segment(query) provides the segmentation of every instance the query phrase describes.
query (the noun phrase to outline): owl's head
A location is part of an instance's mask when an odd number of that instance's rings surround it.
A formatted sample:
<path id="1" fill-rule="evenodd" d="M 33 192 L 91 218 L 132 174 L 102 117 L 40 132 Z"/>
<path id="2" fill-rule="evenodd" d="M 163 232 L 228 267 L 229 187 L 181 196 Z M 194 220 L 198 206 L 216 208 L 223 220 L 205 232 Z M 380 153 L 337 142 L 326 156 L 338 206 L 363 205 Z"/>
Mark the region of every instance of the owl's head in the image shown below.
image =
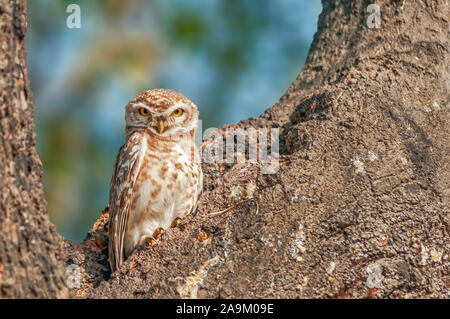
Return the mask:
<path id="1" fill-rule="evenodd" d="M 161 136 L 171 136 L 188 134 L 197 128 L 198 118 L 199 113 L 196 105 L 180 93 L 167 89 L 154 89 L 143 92 L 130 101 L 126 107 L 126 119 L 127 133 L 144 128 L 149 130 L 156 135 Z"/>

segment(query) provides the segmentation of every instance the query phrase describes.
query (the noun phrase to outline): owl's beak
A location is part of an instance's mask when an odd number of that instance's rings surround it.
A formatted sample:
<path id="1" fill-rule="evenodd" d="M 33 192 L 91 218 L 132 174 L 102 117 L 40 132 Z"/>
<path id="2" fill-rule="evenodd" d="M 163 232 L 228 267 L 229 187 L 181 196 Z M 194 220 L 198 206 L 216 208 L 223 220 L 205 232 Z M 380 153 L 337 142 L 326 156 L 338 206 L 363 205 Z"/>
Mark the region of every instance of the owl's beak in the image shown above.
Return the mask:
<path id="1" fill-rule="evenodd" d="M 157 126 L 157 128 L 160 134 L 162 134 L 164 132 L 165 128 L 163 120 L 159 120 Z"/>

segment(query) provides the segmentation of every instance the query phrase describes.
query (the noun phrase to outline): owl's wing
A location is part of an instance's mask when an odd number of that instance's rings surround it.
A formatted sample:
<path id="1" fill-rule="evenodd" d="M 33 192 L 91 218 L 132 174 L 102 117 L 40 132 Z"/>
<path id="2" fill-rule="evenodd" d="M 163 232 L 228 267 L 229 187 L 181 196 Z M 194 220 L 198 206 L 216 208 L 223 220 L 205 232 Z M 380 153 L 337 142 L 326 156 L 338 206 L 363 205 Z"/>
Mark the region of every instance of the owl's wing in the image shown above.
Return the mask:
<path id="1" fill-rule="evenodd" d="M 124 259 L 124 240 L 128 218 L 130 213 L 131 199 L 135 182 L 141 167 L 145 153 L 146 142 L 142 133 L 135 133 L 129 137 L 127 142 L 119 150 L 116 160 L 114 171 L 111 182 L 109 204 L 110 202 L 109 233 L 109 260 L 112 272 L 119 268 Z"/>

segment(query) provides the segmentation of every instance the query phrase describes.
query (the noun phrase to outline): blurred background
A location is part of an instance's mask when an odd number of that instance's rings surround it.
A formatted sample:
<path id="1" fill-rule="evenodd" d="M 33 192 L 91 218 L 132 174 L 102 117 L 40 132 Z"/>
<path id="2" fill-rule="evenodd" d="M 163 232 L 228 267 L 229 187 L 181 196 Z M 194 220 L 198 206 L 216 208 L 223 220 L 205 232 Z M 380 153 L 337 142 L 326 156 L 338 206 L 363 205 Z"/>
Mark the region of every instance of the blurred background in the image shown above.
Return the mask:
<path id="1" fill-rule="evenodd" d="M 81 242 L 108 202 L 109 185 L 117 150 L 124 142 L 124 108 L 128 101 L 143 90 L 160 87 L 173 89 L 182 93 L 199 106 L 203 130 L 237 122 L 260 114 L 278 100 L 300 72 L 314 34 L 321 9 L 320 0 L 151 0 L 103 0 L 91 1 L 33 0 L 28 2 L 28 19 L 27 48 L 31 87 L 35 97 L 38 152 L 44 165 L 44 185 L 50 218 L 62 235 L 73 241 Z M 67 6 L 73 2 L 81 7 L 81 29 L 71 29 L 66 26 Z"/>

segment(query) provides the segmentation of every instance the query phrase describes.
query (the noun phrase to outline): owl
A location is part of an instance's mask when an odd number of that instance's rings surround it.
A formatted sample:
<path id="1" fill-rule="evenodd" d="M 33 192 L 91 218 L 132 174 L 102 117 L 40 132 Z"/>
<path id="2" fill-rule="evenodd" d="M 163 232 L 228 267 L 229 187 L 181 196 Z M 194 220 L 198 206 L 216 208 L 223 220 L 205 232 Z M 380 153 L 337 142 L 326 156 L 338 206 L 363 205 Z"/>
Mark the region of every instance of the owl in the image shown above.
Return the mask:
<path id="1" fill-rule="evenodd" d="M 179 93 L 166 89 L 153 89 L 140 94 L 127 104 L 125 111 L 126 129 L 126 143 L 119 149 L 111 182 L 109 203 L 110 207 L 109 228 L 109 260 L 112 272 L 118 269 L 125 258 L 129 257 L 137 246 L 155 240 L 160 233 L 191 212 L 195 210 L 202 190 L 203 179 L 199 152 L 194 142 L 199 113 L 195 104 Z"/>

